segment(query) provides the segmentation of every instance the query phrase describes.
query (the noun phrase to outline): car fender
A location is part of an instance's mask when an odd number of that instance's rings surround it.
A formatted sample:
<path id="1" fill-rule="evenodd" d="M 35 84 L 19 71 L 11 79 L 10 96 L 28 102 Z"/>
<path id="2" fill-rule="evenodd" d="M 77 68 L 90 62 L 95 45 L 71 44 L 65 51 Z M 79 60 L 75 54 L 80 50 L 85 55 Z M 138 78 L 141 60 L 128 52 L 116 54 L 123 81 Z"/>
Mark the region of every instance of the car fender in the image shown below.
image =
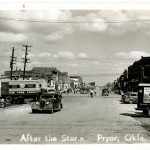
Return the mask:
<path id="1" fill-rule="evenodd" d="M 134 104 L 134 98 L 130 98 L 129 101 L 133 101 Z"/>
<path id="2" fill-rule="evenodd" d="M 39 106 L 34 102 L 31 103 L 31 108 L 33 109 L 37 109 Z"/>

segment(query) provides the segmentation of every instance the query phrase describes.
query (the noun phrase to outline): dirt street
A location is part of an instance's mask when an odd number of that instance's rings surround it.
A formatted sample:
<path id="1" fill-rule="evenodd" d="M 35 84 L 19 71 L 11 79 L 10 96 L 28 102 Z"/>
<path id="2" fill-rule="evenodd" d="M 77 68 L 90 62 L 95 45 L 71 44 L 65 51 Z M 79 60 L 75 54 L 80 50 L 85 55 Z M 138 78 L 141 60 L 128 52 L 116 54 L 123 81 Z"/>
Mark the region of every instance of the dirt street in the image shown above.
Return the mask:
<path id="1" fill-rule="evenodd" d="M 0 108 L 0 143 L 3 144 L 44 144 L 52 144 L 63 143 L 78 144 L 76 143 L 85 144 L 91 143 L 95 144 L 122 143 L 149 143 L 150 139 L 149 124 L 149 118 L 145 116 L 141 113 L 134 110 L 137 104 L 122 104 L 120 101 L 120 95 L 112 94 L 109 96 L 103 96 L 103 97 L 99 94 L 93 98 L 86 94 L 64 94 L 63 97 L 63 109 L 53 114 L 44 113 L 40 113 L 32 114 L 30 104 L 26 104 L 18 106 L 7 108 Z"/>

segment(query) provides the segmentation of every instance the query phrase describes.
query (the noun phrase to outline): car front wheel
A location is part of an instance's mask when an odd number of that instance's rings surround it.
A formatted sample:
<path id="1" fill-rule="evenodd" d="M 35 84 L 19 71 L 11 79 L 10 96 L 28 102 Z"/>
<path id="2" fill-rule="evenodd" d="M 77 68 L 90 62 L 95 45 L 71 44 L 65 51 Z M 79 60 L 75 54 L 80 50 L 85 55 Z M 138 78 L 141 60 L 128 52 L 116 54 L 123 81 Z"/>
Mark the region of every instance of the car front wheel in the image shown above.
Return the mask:
<path id="1" fill-rule="evenodd" d="M 150 110 L 149 108 L 147 112 L 148 116 L 150 116 Z"/>
<path id="2" fill-rule="evenodd" d="M 143 114 L 147 114 L 148 111 L 147 110 L 143 110 Z"/>
<path id="3" fill-rule="evenodd" d="M 133 104 L 133 100 L 129 100 L 129 104 Z"/>
<path id="4" fill-rule="evenodd" d="M 32 113 L 36 113 L 36 110 L 34 109 L 32 109 Z"/>
<path id="5" fill-rule="evenodd" d="M 7 96 L 6 98 L 6 102 L 11 103 L 12 103 L 13 99 L 11 96 Z"/>
<path id="6" fill-rule="evenodd" d="M 60 112 L 63 107 L 62 103 L 60 104 L 59 105 L 59 110 Z"/>
<path id="7" fill-rule="evenodd" d="M 50 111 L 50 114 L 53 114 L 54 112 L 54 108 L 52 107 Z"/>

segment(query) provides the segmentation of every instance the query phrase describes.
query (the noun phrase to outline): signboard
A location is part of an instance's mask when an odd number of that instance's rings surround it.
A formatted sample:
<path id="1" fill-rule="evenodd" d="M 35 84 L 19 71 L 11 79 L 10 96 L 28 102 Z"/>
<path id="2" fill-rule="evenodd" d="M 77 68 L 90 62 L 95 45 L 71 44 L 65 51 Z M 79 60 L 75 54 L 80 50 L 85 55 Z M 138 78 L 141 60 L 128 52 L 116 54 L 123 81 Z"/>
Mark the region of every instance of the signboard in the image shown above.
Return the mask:
<path id="1" fill-rule="evenodd" d="M 150 87 L 144 87 L 144 96 L 143 103 L 150 103 Z"/>
<path id="2" fill-rule="evenodd" d="M 39 87 L 39 83 L 37 81 L 36 83 L 36 89 L 40 88 Z"/>
<path id="3" fill-rule="evenodd" d="M 51 85 L 49 86 L 53 87 L 54 85 L 54 81 L 52 80 L 50 81 Z"/>
<path id="4" fill-rule="evenodd" d="M 0 98 L 1 96 L 1 80 L 0 82 Z"/>
<path id="5" fill-rule="evenodd" d="M 24 88 L 25 86 L 25 84 L 20 84 L 20 88 Z"/>

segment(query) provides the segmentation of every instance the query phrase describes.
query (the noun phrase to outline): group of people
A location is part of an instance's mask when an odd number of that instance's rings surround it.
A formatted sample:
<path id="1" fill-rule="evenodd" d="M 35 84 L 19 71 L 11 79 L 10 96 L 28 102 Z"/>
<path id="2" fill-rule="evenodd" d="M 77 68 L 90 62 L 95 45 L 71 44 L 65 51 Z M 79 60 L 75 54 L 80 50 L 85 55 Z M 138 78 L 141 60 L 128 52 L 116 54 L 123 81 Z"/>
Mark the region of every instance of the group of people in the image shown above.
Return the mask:
<path id="1" fill-rule="evenodd" d="M 96 97 L 96 89 L 92 89 L 91 88 L 90 93 L 91 98 L 93 98 L 94 94 Z"/>
<path id="2" fill-rule="evenodd" d="M 72 89 L 68 88 L 66 91 L 67 94 L 68 92 L 68 94 L 72 92 L 73 90 L 74 94 L 77 94 L 79 90 L 79 89 L 76 88 Z"/>
<path id="3" fill-rule="evenodd" d="M 95 95 L 96 97 L 96 87 L 95 89 L 93 88 L 92 88 L 88 91 L 88 94 L 89 92 L 92 99 Z M 80 92 L 79 89 L 75 88 L 73 90 L 74 94 L 78 94 L 76 93 Z M 69 89 L 67 89 L 67 93 L 70 94 L 68 93 L 73 92 Z"/>

